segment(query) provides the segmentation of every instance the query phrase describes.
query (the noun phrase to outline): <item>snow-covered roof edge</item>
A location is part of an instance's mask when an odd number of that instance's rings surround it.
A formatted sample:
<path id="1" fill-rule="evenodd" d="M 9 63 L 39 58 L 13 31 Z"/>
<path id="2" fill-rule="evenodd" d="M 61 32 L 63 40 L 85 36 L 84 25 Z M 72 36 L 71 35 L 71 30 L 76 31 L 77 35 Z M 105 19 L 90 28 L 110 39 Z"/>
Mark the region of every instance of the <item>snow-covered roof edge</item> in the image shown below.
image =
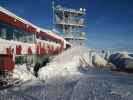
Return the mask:
<path id="1" fill-rule="evenodd" d="M 53 33 L 56 33 L 52 31 L 47 29 L 41 28 L 40 29 L 41 31 L 46 32 L 50 35 L 51 35 L 59 39 L 63 39 L 64 41 L 64 38 L 56 34 Z"/>
<path id="2" fill-rule="evenodd" d="M 52 34 L 50 33 L 55 33 L 50 30 L 42 28 L 39 27 L 24 19 L 18 16 L 6 9 L 0 6 L 0 11 L 5 13 L 10 16 L 15 18 L 24 23 L 28 25 L 30 25 L 35 28 L 39 31 L 41 31 L 46 32 L 46 33 L 59 39 L 65 39 L 63 37 L 59 36 L 56 34 Z"/>
<path id="3" fill-rule="evenodd" d="M 24 23 L 30 25 L 35 28 L 40 28 L 30 22 L 18 16 L 6 9 L 0 6 L 0 11 L 5 13 L 10 16 L 15 18 Z"/>

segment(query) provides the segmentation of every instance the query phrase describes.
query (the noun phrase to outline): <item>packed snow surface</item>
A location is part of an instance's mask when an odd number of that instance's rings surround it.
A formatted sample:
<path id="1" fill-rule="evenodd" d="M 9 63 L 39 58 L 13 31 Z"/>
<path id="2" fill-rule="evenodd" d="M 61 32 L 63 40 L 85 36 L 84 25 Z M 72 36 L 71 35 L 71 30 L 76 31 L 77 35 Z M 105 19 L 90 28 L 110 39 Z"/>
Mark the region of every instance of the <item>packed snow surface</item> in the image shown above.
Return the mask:
<path id="1" fill-rule="evenodd" d="M 28 82 L 18 87 L 12 88 L 2 91 L 0 91 L 0 100 L 133 100 L 133 92 L 132 94 L 133 89 L 133 85 L 132 75 L 124 76 L 121 77 L 117 75 L 118 76 L 112 77 L 114 76 L 109 76 L 109 73 L 104 75 L 105 76 L 100 77 L 100 75 L 95 73 L 96 74 L 90 77 L 90 75 L 89 73 L 87 77 L 82 77 L 80 80 L 76 81 L 66 81 L 65 83 L 61 84 L 45 84 L 37 80 Z"/>
<path id="2" fill-rule="evenodd" d="M 79 70 L 79 68 L 88 69 L 89 67 L 100 66 L 105 66 L 107 63 L 107 61 L 106 61 L 100 57 L 100 56 L 95 53 L 92 53 L 91 50 L 84 47 L 75 47 L 70 49 L 69 49 L 65 51 L 61 54 L 57 56 L 49 63 L 44 67 L 40 69 L 38 73 L 39 79 L 45 81 L 46 83 L 49 82 L 54 79 L 56 80 L 63 78 L 63 81 L 70 79 L 72 76 L 76 78 L 77 79 L 81 78 L 77 76 L 81 76 L 82 74 Z M 94 65 L 93 63 L 94 61 Z"/>

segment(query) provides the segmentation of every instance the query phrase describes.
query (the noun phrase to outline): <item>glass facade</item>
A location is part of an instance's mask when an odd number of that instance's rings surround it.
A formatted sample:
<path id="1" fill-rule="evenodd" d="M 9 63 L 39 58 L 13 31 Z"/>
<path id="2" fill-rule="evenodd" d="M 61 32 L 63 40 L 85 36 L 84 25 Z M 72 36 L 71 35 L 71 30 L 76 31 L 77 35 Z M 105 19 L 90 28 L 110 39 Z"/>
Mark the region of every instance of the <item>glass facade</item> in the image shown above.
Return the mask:
<path id="1" fill-rule="evenodd" d="M 35 41 L 35 35 L 32 33 L 25 32 L 24 30 L 14 27 L 4 22 L 0 21 L 0 38 L 8 40 L 12 40 L 19 41 L 27 43 L 34 43 Z"/>

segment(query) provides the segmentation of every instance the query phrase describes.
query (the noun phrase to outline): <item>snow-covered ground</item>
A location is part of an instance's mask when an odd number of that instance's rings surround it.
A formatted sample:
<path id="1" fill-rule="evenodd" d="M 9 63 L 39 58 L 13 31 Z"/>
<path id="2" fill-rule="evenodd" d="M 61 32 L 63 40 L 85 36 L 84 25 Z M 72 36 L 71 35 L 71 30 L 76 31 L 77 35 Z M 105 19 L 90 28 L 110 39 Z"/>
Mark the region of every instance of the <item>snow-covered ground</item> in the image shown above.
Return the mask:
<path id="1" fill-rule="evenodd" d="M 2 91 L 0 91 L 0 100 L 133 100 L 133 92 L 132 94 L 133 88 L 133 80 L 132 75 L 124 75 L 120 76 L 116 75 L 115 76 L 111 76 L 111 74 L 107 73 L 105 75 L 101 76 L 98 74 L 98 76 L 95 72 L 94 74 L 90 76 L 90 74 L 86 75 L 86 76 L 79 79 L 80 80 L 70 81 L 68 80 L 66 81 L 62 84 L 55 84 L 57 83 L 53 81 L 53 84 L 45 84 L 37 80 L 34 80 L 26 83 L 18 87 L 12 88 Z M 74 76 L 73 79 L 75 78 Z"/>

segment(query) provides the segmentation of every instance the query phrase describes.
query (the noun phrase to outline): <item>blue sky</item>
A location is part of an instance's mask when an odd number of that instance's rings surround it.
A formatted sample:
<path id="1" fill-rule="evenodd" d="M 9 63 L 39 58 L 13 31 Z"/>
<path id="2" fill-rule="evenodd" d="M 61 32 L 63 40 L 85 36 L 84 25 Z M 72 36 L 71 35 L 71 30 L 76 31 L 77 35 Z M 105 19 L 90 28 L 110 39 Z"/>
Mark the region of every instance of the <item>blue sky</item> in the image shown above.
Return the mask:
<path id="1" fill-rule="evenodd" d="M 85 16 L 86 20 L 86 25 L 85 30 L 87 38 L 86 44 L 88 47 L 95 48 L 126 48 L 133 49 L 133 0 L 54 0 L 58 3 L 66 7 L 74 8 L 78 8 L 82 7 L 87 9 L 87 15 Z M 51 0 L 0 0 L 0 5 L 13 12 L 19 16 L 24 18 L 25 19 L 30 21 L 36 25 L 40 26 L 40 27 L 52 29 L 53 28 L 52 21 L 52 10 L 51 6 L 52 6 Z"/>

